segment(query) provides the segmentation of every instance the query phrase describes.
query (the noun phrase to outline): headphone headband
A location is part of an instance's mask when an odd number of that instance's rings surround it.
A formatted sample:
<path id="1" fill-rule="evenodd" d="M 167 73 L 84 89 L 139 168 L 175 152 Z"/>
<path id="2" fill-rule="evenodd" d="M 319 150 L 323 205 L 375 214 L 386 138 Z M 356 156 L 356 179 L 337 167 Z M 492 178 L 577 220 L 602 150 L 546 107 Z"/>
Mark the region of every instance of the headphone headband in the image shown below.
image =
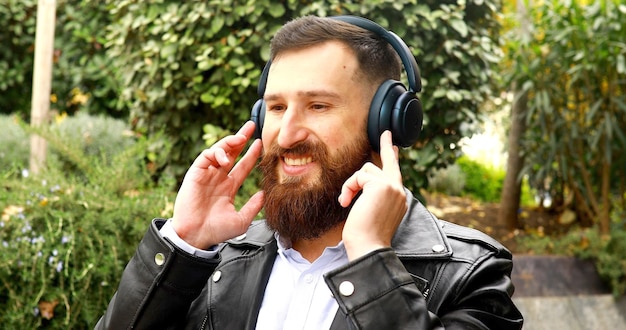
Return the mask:
<path id="1" fill-rule="evenodd" d="M 390 44 L 399 56 L 406 72 L 409 85 L 409 91 L 414 93 L 421 92 L 422 86 L 418 66 L 415 59 L 407 45 L 401 38 L 391 31 L 389 31 L 376 23 L 368 19 L 356 16 L 343 15 L 341 16 L 332 16 L 327 18 L 329 18 L 345 22 L 362 28 L 374 33 L 382 38 Z M 271 58 L 266 64 L 261 74 L 257 88 L 258 95 L 262 98 L 264 94 L 267 82 L 269 71 L 271 64 Z"/>
<path id="2" fill-rule="evenodd" d="M 401 38 L 391 31 L 389 31 L 371 20 L 361 17 L 355 16 L 343 15 L 328 17 L 330 18 L 342 21 L 363 28 L 376 34 L 386 40 L 394 49 L 399 56 L 406 72 L 409 85 L 409 91 L 414 93 L 422 91 L 421 79 L 419 73 L 419 69 L 415 59 L 407 45 Z"/>

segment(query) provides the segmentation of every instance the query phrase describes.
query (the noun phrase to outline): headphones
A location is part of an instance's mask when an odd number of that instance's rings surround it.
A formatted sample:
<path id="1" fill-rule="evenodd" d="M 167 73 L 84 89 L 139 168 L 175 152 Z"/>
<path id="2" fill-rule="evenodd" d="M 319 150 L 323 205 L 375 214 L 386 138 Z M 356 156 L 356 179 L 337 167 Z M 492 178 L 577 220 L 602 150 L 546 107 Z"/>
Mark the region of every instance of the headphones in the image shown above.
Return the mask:
<path id="1" fill-rule="evenodd" d="M 409 85 L 408 91 L 401 82 L 389 79 L 381 84 L 374 95 L 370 105 L 367 128 L 369 141 L 374 151 L 379 153 L 380 147 L 380 135 L 386 130 L 391 130 L 394 145 L 405 147 L 413 145 L 417 140 L 422 129 L 423 113 L 421 102 L 416 95 L 422 88 L 420 75 L 416 60 L 403 40 L 394 33 L 385 29 L 371 20 L 355 16 L 334 16 L 330 18 L 349 23 L 374 33 L 381 37 L 390 44 L 399 56 L 406 72 Z M 251 120 L 256 124 L 254 138 L 260 138 L 264 123 L 266 107 L 263 101 L 271 60 L 264 67 L 259 81 L 258 92 L 260 99 L 256 101 L 251 110 Z"/>

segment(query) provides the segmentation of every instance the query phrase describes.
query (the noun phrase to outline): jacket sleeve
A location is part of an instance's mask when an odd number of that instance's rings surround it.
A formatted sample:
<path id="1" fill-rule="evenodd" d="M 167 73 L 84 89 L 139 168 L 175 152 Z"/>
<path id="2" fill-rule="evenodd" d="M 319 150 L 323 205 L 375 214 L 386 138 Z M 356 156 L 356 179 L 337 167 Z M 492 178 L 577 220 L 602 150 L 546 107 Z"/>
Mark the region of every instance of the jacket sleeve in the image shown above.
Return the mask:
<path id="1" fill-rule="evenodd" d="M 109 304 L 105 313 L 96 325 L 95 329 L 126 329 L 130 328 L 143 329 L 153 328 L 166 329 L 174 329 L 179 325 L 185 323 L 190 305 L 198 296 L 206 284 L 208 279 L 220 260 L 216 259 L 205 259 L 191 255 L 177 248 L 167 240 L 161 237 L 158 229 L 165 223 L 164 219 L 155 219 L 139 245 L 134 256 L 127 265 L 122 275 L 118 289 Z"/>
<path id="2" fill-rule="evenodd" d="M 447 294 L 446 305 L 437 311 L 437 315 L 429 311 L 426 300 L 413 278 L 392 249 L 382 249 L 373 252 L 327 274 L 326 281 L 337 301 L 341 312 L 345 314 L 351 327 L 358 329 L 521 329 L 522 317 L 510 298 L 512 287 L 508 274 L 497 266 L 502 262 L 506 264 L 506 260 L 490 260 L 477 268 L 466 272 L 464 277 L 457 277 L 452 289 Z"/>

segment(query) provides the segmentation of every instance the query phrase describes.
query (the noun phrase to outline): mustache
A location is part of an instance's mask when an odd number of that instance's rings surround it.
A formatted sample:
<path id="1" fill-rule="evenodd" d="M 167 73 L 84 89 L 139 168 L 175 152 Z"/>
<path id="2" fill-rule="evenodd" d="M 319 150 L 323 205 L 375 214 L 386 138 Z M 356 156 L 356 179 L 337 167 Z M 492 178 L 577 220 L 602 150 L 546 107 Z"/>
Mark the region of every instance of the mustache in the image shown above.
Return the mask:
<path id="1" fill-rule="evenodd" d="M 263 155 L 263 158 L 270 157 L 278 158 L 282 157 L 287 154 L 292 155 L 301 155 L 308 154 L 315 158 L 313 159 L 325 158 L 328 153 L 325 147 L 320 143 L 313 142 L 309 141 L 302 141 L 289 148 L 285 148 L 281 147 L 275 142 L 271 144 L 269 150 L 266 150 Z"/>
<path id="2" fill-rule="evenodd" d="M 281 147 L 275 142 L 272 143 L 266 151 L 265 149 L 258 166 L 264 173 L 269 173 L 266 171 L 272 171 L 278 163 L 280 159 L 286 155 L 307 155 L 311 156 L 313 160 L 324 164 L 328 162 L 330 158 L 327 148 L 321 143 L 306 141 L 302 141 L 289 148 L 285 148 Z"/>

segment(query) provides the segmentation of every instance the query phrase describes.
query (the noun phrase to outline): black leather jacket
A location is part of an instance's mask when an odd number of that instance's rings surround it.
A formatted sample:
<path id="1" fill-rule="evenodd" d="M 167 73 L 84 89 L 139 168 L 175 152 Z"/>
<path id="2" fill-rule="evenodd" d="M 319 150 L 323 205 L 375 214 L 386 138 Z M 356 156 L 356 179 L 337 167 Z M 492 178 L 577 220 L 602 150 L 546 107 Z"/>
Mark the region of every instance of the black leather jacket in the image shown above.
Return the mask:
<path id="1" fill-rule="evenodd" d="M 513 256 L 500 244 L 488 236 L 477 231 L 437 219 L 408 193 L 409 208 L 393 240 L 391 249 L 380 249 L 325 275 L 325 280 L 340 306 L 330 329 L 522 329 L 522 316 L 511 300 L 513 287 L 510 277 Z M 228 241 L 220 247 L 219 259 L 211 260 L 199 258 L 182 251 L 160 235 L 158 230 L 166 220 L 156 218 L 123 273 L 118 291 L 112 299 L 105 314 L 96 325 L 96 329 L 254 329 L 264 292 L 277 252 L 277 246 L 273 233 L 266 228 L 264 221 L 255 221 L 244 237 Z M 338 289 L 343 280 L 354 283 L 354 294 L 344 297 Z"/>

